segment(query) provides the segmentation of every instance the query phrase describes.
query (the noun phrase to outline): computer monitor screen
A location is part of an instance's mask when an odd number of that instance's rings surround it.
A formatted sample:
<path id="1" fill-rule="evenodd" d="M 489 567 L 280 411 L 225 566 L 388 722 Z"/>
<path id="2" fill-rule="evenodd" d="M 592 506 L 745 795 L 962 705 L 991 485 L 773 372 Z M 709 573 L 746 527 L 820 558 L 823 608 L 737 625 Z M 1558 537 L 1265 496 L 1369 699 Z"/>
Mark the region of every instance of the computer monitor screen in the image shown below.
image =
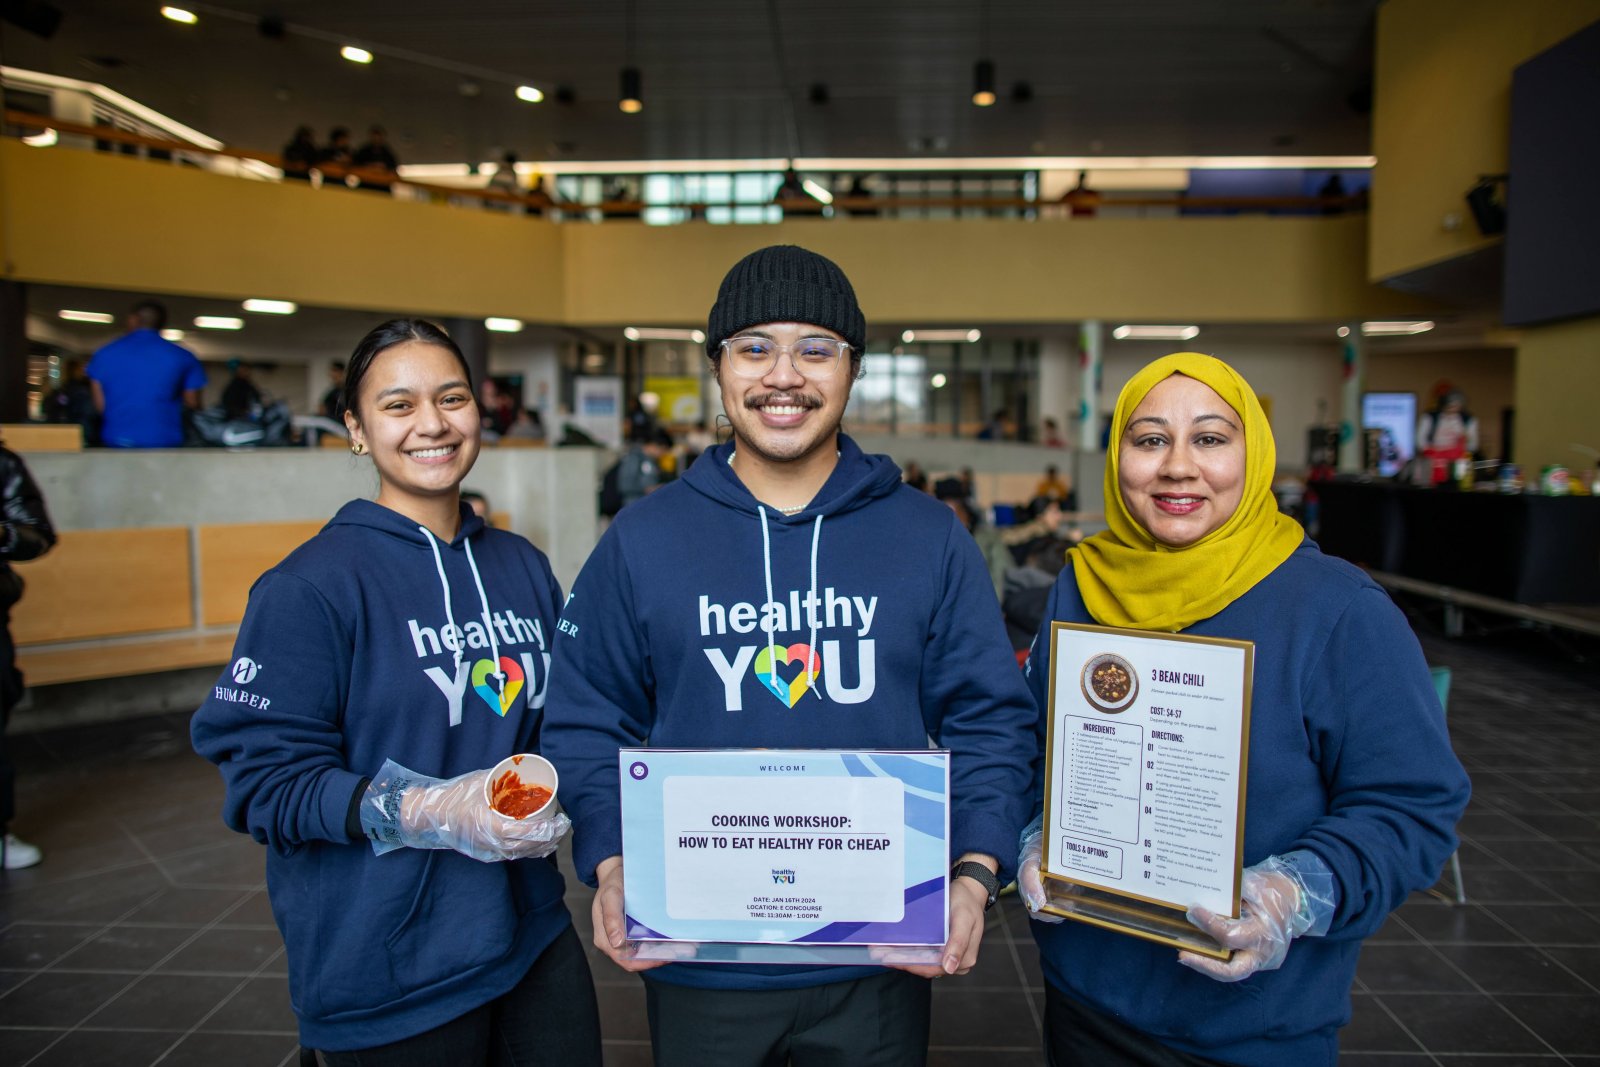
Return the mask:
<path id="1" fill-rule="evenodd" d="M 1396 477 L 1415 454 L 1415 435 L 1417 423 L 1417 398 L 1413 392 L 1367 392 L 1362 396 L 1362 424 L 1367 443 L 1367 467 L 1383 477 Z"/>

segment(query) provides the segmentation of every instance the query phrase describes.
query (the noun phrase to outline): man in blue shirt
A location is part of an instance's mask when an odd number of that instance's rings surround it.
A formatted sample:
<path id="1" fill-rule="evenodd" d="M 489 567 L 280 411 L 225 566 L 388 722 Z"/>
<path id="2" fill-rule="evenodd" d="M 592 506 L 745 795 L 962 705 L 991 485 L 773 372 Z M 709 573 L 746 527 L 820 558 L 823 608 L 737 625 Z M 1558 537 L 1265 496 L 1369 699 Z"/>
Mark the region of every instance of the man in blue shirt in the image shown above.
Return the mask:
<path id="1" fill-rule="evenodd" d="M 200 391 L 207 381 L 204 369 L 191 352 L 159 336 L 166 323 L 166 310 L 159 302 L 146 300 L 134 305 L 127 318 L 128 334 L 96 351 L 88 367 L 95 407 L 103 415 L 102 440 L 106 446 L 147 448 L 180 446 L 184 440 L 183 409 L 200 407 Z"/>

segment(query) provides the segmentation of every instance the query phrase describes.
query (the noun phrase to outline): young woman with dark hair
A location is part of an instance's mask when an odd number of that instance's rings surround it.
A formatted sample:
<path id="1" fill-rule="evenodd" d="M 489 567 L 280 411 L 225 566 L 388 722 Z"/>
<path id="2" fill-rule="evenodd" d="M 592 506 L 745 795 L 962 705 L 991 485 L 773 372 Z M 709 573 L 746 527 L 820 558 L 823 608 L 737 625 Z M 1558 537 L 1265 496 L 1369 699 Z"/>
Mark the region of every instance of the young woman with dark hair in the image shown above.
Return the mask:
<path id="1" fill-rule="evenodd" d="M 551 855 L 568 826 L 565 816 L 520 822 L 498 814 L 484 799 L 488 769 L 509 755 L 537 751 L 553 630 L 563 598 L 544 554 L 513 533 L 490 530 L 460 500 L 460 486 L 479 453 L 479 415 L 466 360 L 441 328 L 421 320 L 397 319 L 375 328 L 358 345 L 347 367 L 345 419 L 354 455 L 370 457 L 380 479 L 376 501 L 353 500 L 319 534 L 256 582 L 229 667 L 193 720 L 194 747 L 223 770 L 226 822 L 268 846 L 268 891 L 288 951 L 291 994 L 303 1044 L 329 1065 L 600 1064 L 598 1013 L 589 969 L 562 900 L 564 886 Z"/>

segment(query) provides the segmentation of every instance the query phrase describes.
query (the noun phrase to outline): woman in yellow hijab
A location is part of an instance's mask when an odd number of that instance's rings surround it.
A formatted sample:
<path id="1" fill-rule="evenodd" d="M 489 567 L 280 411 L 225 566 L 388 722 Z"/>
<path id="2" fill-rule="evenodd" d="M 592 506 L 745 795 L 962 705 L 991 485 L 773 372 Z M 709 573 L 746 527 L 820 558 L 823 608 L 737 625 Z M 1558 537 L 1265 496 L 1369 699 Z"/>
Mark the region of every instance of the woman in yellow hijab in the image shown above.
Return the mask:
<path id="1" fill-rule="evenodd" d="M 1359 946 L 1412 891 L 1430 886 L 1456 844 L 1454 828 L 1468 800 L 1469 784 L 1451 746 L 1418 642 L 1385 593 L 1355 567 L 1323 555 L 1292 520 L 1278 511 L 1271 490 L 1277 458 L 1267 416 L 1247 382 L 1227 364 L 1210 356 L 1181 352 L 1158 359 L 1138 372 L 1121 392 L 1114 413 L 1105 481 L 1108 529 L 1075 548 L 1047 606 L 1046 619 L 1253 641 L 1255 648 L 1246 796 L 1241 917 L 1234 919 L 1192 907 L 1188 919 L 1235 952 L 1227 964 L 1040 912 L 1041 817 L 1024 835 L 1018 874 L 1047 979 L 1045 1045 L 1051 1065 L 1145 1064 L 1154 1067 L 1336 1065 L 1338 1030 L 1347 1020 Z M 1042 751 L 1049 713 L 1050 626 L 1047 622 L 1034 644 L 1028 666 Z M 1035 792 L 1042 807 L 1043 756 L 1036 767 Z"/>

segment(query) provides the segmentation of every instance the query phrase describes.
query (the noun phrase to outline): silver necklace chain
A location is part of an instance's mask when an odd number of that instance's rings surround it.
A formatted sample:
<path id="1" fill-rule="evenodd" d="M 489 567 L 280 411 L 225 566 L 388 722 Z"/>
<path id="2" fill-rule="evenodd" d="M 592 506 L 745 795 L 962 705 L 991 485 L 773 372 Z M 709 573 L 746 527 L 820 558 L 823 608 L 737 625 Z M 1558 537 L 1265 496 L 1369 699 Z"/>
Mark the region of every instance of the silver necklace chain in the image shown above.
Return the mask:
<path id="1" fill-rule="evenodd" d="M 799 513 L 811 505 L 811 500 L 801 504 L 789 507 L 773 506 L 775 510 L 784 515 L 791 516 Z M 737 454 L 736 450 L 730 452 L 726 463 L 732 468 Z M 840 457 L 841 453 L 836 449 L 836 459 Z"/>

